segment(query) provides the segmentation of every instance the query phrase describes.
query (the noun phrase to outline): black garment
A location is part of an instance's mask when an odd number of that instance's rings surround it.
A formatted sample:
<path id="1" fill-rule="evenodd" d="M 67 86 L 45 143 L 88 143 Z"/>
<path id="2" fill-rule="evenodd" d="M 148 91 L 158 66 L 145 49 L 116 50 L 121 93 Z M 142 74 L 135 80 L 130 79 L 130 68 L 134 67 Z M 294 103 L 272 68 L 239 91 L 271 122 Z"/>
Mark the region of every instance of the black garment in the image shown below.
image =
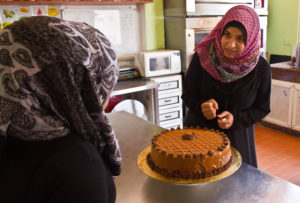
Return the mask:
<path id="1" fill-rule="evenodd" d="M 236 148 L 241 153 L 243 161 L 253 166 L 257 167 L 254 133 L 254 124 L 259 121 L 270 112 L 270 104 L 271 76 L 270 67 L 266 60 L 261 56 L 257 65 L 249 74 L 238 80 L 230 83 L 223 83 L 215 79 L 204 70 L 200 64 L 198 55 L 195 53 L 189 67 L 183 82 L 183 91 L 182 98 L 185 104 L 189 109 L 184 124 L 188 126 L 195 126 L 206 127 L 216 129 L 223 131 L 227 134 L 231 141 L 232 146 Z M 217 119 L 207 120 L 203 115 L 201 109 L 201 104 L 210 99 L 215 99 L 219 107 L 217 114 L 227 110 L 234 115 L 234 121 L 232 127 L 227 130 L 220 129 L 217 122 Z"/>
<path id="2" fill-rule="evenodd" d="M 2 155 L 0 161 L 0 202 L 11 203 L 66 203 L 70 202 L 75 203 L 110 203 L 115 202 L 116 193 L 114 183 L 110 171 L 99 154 L 95 146 L 79 137 L 68 135 L 68 136 L 49 141 L 41 142 L 26 142 L 18 139 L 8 138 Z"/>

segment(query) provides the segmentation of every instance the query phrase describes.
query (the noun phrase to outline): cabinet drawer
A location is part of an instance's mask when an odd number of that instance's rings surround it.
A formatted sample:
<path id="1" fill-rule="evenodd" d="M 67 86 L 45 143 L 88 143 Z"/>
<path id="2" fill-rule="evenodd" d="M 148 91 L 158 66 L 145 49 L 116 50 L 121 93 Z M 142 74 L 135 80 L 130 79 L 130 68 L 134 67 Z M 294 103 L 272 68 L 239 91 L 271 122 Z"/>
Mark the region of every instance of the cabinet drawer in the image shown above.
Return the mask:
<path id="1" fill-rule="evenodd" d="M 175 103 L 173 104 L 172 104 L 161 106 L 158 107 L 159 112 L 165 112 L 169 110 L 174 109 L 182 108 L 182 104 L 180 103 Z"/>
<path id="2" fill-rule="evenodd" d="M 176 80 L 175 81 L 163 82 L 159 84 L 158 89 L 159 90 L 163 90 L 170 89 L 179 88 L 179 82 L 180 81 Z"/>
<path id="3" fill-rule="evenodd" d="M 158 94 L 159 98 L 163 98 L 170 97 L 172 95 L 181 95 L 182 93 L 180 89 L 178 88 L 174 88 L 176 89 L 172 89 L 162 90 L 158 91 Z"/>
<path id="4" fill-rule="evenodd" d="M 173 96 L 175 97 L 170 97 L 162 99 L 159 99 L 158 103 L 160 107 L 161 106 L 168 105 L 172 104 L 179 103 L 179 96 Z"/>
<path id="5" fill-rule="evenodd" d="M 159 121 L 164 121 L 172 119 L 180 118 L 180 112 L 179 110 L 177 111 L 169 112 L 164 114 L 160 114 L 159 117 Z"/>
<path id="6" fill-rule="evenodd" d="M 183 126 L 182 121 L 181 119 L 174 119 L 174 120 L 162 122 L 160 124 L 161 127 L 169 129 L 172 128 L 176 129 L 179 125 L 182 129 Z"/>

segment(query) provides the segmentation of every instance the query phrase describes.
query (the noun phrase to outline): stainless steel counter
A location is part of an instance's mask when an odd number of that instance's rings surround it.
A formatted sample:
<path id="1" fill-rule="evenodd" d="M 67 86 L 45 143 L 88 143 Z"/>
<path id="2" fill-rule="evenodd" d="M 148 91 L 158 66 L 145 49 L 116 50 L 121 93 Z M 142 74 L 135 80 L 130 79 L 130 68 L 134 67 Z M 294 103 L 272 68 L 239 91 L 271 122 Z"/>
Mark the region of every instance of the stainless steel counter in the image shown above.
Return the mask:
<path id="1" fill-rule="evenodd" d="M 123 158 L 121 175 L 115 180 L 117 191 L 117 203 L 207 203 L 285 203 L 300 203 L 300 187 L 279 178 L 266 173 L 248 165 L 243 163 L 238 171 L 232 175 L 224 179 L 214 182 L 188 186 L 184 185 L 178 185 L 159 181 L 151 178 L 146 175 L 138 168 L 137 161 L 137 157 L 142 150 L 149 146 L 152 135 L 164 129 L 126 112 L 125 111 L 108 114 L 113 127 L 118 138 Z"/>

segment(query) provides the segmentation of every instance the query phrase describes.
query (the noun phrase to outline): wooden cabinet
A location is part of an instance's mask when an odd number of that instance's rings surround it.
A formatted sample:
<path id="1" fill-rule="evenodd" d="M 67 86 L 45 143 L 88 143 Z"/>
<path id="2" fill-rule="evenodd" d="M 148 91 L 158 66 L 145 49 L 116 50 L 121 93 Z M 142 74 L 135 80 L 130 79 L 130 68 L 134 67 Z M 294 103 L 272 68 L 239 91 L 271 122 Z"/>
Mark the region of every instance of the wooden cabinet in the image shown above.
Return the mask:
<path id="1" fill-rule="evenodd" d="M 30 5 L 37 4 L 56 4 L 60 5 L 64 4 L 65 5 L 78 5 L 97 4 L 99 5 L 104 4 L 137 4 L 150 3 L 154 1 L 152 0 L 64 0 L 29 0 L 18 0 L 20 1 L 14 0 L 2 0 L 1 2 L 0 0 L 0 4 L 16 4 L 14 5 L 22 4 L 26 4 Z"/>
<path id="2" fill-rule="evenodd" d="M 300 131 L 300 84 L 289 82 L 282 81 L 273 79 L 272 81 L 271 100 L 271 111 L 269 115 L 262 120 L 279 126 L 288 128 L 293 130 Z"/>

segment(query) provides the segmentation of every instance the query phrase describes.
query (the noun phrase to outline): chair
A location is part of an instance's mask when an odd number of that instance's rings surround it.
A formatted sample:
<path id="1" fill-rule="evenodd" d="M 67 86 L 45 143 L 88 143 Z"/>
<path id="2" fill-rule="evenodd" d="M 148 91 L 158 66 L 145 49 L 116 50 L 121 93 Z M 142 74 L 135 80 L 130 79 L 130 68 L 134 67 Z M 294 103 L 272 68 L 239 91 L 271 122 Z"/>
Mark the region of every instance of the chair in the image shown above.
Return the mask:
<path id="1" fill-rule="evenodd" d="M 279 55 L 271 54 L 270 57 L 269 63 L 271 64 L 276 63 L 288 61 L 291 61 L 291 56 L 283 55 Z"/>

